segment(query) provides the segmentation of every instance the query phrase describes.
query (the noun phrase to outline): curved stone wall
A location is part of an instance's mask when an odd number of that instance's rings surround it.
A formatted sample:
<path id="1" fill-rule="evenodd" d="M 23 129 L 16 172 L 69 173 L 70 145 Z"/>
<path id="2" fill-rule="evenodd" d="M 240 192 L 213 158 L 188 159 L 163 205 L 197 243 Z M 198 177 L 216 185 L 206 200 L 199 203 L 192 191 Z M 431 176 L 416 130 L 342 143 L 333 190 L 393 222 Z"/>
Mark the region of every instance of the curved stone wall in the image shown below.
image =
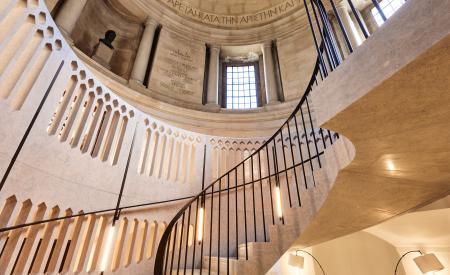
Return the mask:
<path id="1" fill-rule="evenodd" d="M 315 63 L 315 51 L 301 1 L 255 2 L 242 9 L 243 13 L 233 9 L 241 4 L 226 3 L 231 8 L 224 8 L 222 2 L 213 3 L 190 3 L 176 0 L 171 2 L 136 0 L 132 1 L 106 0 L 80 1 L 78 6 L 68 7 L 79 16 L 68 15 L 67 2 L 46 0 L 47 3 L 56 2 L 52 12 L 63 32 L 77 54 L 108 87 L 140 108 L 168 122 L 189 130 L 226 136 L 262 136 L 271 134 L 290 112 L 305 88 Z M 252 45 L 252 53 L 260 56 L 261 107 L 251 110 L 228 110 L 220 107 L 221 88 L 217 89 L 215 98 L 206 95 L 209 78 L 205 72 L 211 65 L 205 56 L 208 49 L 212 45 L 223 47 L 220 60 L 233 56 L 233 51 L 225 50 L 225 47 L 245 47 Z M 233 17 L 254 17 L 262 12 L 266 12 L 278 15 L 265 22 L 249 26 L 236 26 L 228 31 L 221 27 L 194 21 L 172 10 L 174 4 L 176 9 L 191 7 L 206 14 L 208 9 L 212 12 L 225 12 Z M 95 57 L 96 44 L 108 29 L 115 30 L 118 36 L 113 45 L 115 47 L 108 65 L 100 62 Z M 263 60 L 267 54 L 267 60 L 274 58 L 280 61 L 269 68 Z M 277 45 L 279 51 L 271 57 L 269 48 L 271 41 Z M 188 59 L 170 55 L 177 52 L 190 54 Z M 281 12 L 279 5 L 288 6 L 293 10 Z M 214 106 L 203 105 L 214 101 Z M 256 124 L 263 126 L 254 129 Z M 245 134 L 240 131 L 245 128 Z"/>
<path id="2" fill-rule="evenodd" d="M 49 205 L 58 205 L 62 208 L 82 209 L 86 211 L 114 207 L 129 154 L 131 159 L 122 205 L 165 200 L 192 195 L 200 190 L 204 149 L 206 152 L 207 165 L 206 183 L 216 176 L 216 170 L 224 165 L 214 153 L 217 147 L 224 145 L 245 151 L 253 149 L 263 139 L 231 139 L 200 134 L 173 126 L 135 108 L 100 82 L 74 53 L 62 36 L 52 19 L 42 0 L 10 0 L 2 3 L 0 7 L 0 27 L 5 30 L 0 37 L 0 83 L 2 87 L 0 105 L 0 131 L 5 134 L 0 142 L 0 170 L 2 175 L 10 170 L 0 196 L 4 199 L 18 193 L 18 200 L 44 201 Z M 132 148 L 133 135 L 136 139 Z"/>
<path id="3" fill-rule="evenodd" d="M 197 132 L 236 137 L 269 135 L 290 112 L 310 80 L 310 74 L 315 64 L 316 51 L 302 1 L 298 0 L 256 1 L 230 1 L 160 0 L 156 1 L 140 0 L 127 1 L 119 0 L 106 0 L 78 1 L 76 6 L 69 6 L 77 16 L 67 14 L 66 2 L 55 0 L 46 0 L 57 19 L 59 25 L 69 29 L 64 33 L 74 47 L 75 52 L 91 69 L 94 74 L 113 91 L 144 111 L 174 125 Z M 238 47 L 245 48 L 251 46 L 253 54 L 260 56 L 262 106 L 251 110 L 228 110 L 220 107 L 222 94 L 219 75 L 216 95 L 211 96 L 209 86 L 214 86 L 207 74 L 208 68 L 222 66 L 207 60 L 205 55 L 210 47 L 220 48 L 220 62 L 234 54 L 226 47 Z M 98 40 L 108 28 L 115 30 L 119 38 L 113 43 L 115 48 L 109 64 L 105 65 L 93 56 Z M 368 26 L 374 28 L 367 0 L 354 0 L 356 7 L 361 11 Z M 348 13 L 349 24 L 356 24 L 348 7 L 343 3 L 338 3 L 339 13 Z M 275 59 L 273 68 L 266 68 L 266 52 L 270 55 L 267 60 Z M 346 55 L 342 37 L 338 37 L 342 56 Z M 268 50 L 270 43 L 275 43 L 278 53 L 272 53 Z M 331 18 L 333 28 L 337 28 L 337 22 Z M 184 53 L 177 57 L 172 53 Z M 190 58 L 184 58 L 188 52 Z"/>

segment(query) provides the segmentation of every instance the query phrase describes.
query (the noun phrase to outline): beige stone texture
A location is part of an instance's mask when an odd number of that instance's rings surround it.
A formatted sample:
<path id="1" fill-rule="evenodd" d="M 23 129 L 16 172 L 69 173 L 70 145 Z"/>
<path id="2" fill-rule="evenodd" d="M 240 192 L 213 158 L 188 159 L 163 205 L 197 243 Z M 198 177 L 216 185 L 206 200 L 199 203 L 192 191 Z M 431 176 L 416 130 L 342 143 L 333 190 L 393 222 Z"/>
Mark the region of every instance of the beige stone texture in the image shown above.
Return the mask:
<path id="1" fill-rule="evenodd" d="M 115 50 L 111 49 L 104 44 L 103 43 L 99 43 L 95 48 L 92 58 L 92 59 L 108 69 L 110 69 L 110 65 L 112 57 L 113 57 L 114 51 Z"/>
<path id="2" fill-rule="evenodd" d="M 28 221 L 31 205 L 58 205 L 59 209 L 73 208 L 74 212 L 95 210 L 114 207 L 127 161 L 128 153 L 132 153 L 122 205 L 126 205 L 189 196 L 198 192 L 201 185 L 201 167 L 204 145 L 207 151 L 207 183 L 224 172 L 237 160 L 262 144 L 266 136 L 284 120 L 297 103 L 295 99 L 275 106 L 267 106 L 244 114 L 223 112 L 213 113 L 184 108 L 198 105 L 199 96 L 182 100 L 169 94 L 180 92 L 172 88 L 161 94 L 162 89 L 129 88 L 126 74 L 105 72 L 95 63 L 76 56 L 57 28 L 41 2 L 7 2 L 13 5 L 1 5 L 0 28 L 11 27 L 8 32 L 0 34 L 0 82 L 2 89 L 0 93 L 0 173 L 4 173 L 46 90 L 48 96 L 0 195 L 5 200 L 15 194 L 18 201 L 25 203 L 15 223 Z M 343 134 L 338 144 L 325 152 L 326 166 L 315 175 L 320 183 L 316 189 L 303 190 L 305 207 L 285 211 L 287 225 L 270 227 L 270 244 L 251 244 L 251 260 L 247 262 L 237 259 L 233 265 L 239 273 L 264 273 L 303 231 L 299 244 L 311 244 L 358 230 L 448 194 L 448 130 L 448 73 L 440 68 L 448 65 L 448 14 L 441 15 L 448 9 L 448 2 L 432 1 L 411 1 L 393 18 L 369 39 L 313 92 L 314 113 L 319 124 Z M 174 29 L 163 29 L 161 40 L 171 31 L 176 38 L 162 45 L 161 51 L 177 47 L 195 52 L 194 63 L 203 64 L 197 51 L 210 41 L 233 44 L 261 42 L 285 35 L 305 23 L 304 16 L 296 12 L 271 24 L 244 30 L 219 30 L 213 37 L 209 27 L 192 28 L 196 24 L 161 12 L 159 5 L 136 0 L 129 5 L 139 5 L 163 24 L 171 22 Z M 70 248 L 64 270 L 82 270 L 85 263 L 76 259 L 86 254 L 95 228 L 80 226 L 87 221 L 79 217 L 67 230 L 73 241 L 85 242 L 82 246 Z M 162 206 L 153 206 L 141 211 L 123 213 L 130 222 L 136 217 L 168 222 L 182 205 L 183 201 Z M 154 258 L 139 266 L 132 264 L 128 270 L 122 268 L 123 246 L 130 239 L 123 228 L 112 266 L 119 272 L 139 274 L 151 270 Z M 0 265 L 5 270 L 17 244 L 24 239 L 20 230 L 9 234 L 11 239 Z M 127 28 L 124 32 L 137 37 L 139 21 L 124 25 L 122 19 L 109 21 Z M 168 98 L 177 104 L 172 105 L 162 100 L 152 102 L 140 92 Z M 75 41 L 82 41 L 84 27 L 74 31 Z M 295 62 L 301 63 L 310 49 L 305 42 L 305 49 Z M 356 146 L 356 157 L 352 164 L 339 173 L 355 156 L 355 149 L 344 137 L 348 137 Z M 295 42 L 288 41 L 281 53 L 286 55 Z M 252 135 L 259 138 L 244 139 L 223 137 Z M 96 23 L 92 23 L 97 33 L 103 33 L 105 29 Z M 121 63 L 124 72 L 129 72 L 132 63 Z M 179 33 L 187 30 L 192 34 L 187 41 Z M 93 35 L 85 45 L 98 41 Z M 100 1 L 91 1 L 88 5 L 106 4 Z M 54 77 L 61 63 L 61 73 Z M 337 176 L 336 185 L 330 189 Z"/>
<path id="3" fill-rule="evenodd" d="M 168 30 L 164 29 L 161 32 L 155 56 L 155 61 L 152 70 L 149 84 L 149 88 L 163 96 L 175 98 L 179 100 L 195 104 L 201 104 L 203 89 L 203 79 L 205 64 L 205 45 L 197 41 L 186 38 L 173 33 Z"/>
<path id="4" fill-rule="evenodd" d="M 75 27 L 71 35 L 74 45 L 89 56 L 93 55 L 95 47 L 99 41 L 104 35 L 107 30 L 112 30 L 116 32 L 116 37 L 112 44 L 115 49 L 110 64 L 112 72 L 126 79 L 130 77 L 134 61 L 142 34 L 143 28 L 141 24 L 144 20 L 140 21 L 135 18 L 124 17 L 103 0 L 89 0 L 85 6 L 81 15 L 78 19 Z"/>
<path id="5" fill-rule="evenodd" d="M 450 61 L 448 48 L 450 43 L 448 13 L 442 12 L 449 9 L 449 2 L 433 1 L 410 1 L 392 18 L 360 47 L 328 78 L 316 89 L 312 96 L 314 105 L 322 107 L 317 109 L 317 120 L 323 126 L 346 136 L 355 146 L 356 156 L 353 162 L 340 172 L 325 204 L 307 230 L 296 243 L 306 246 L 318 243 L 360 230 L 447 195 L 450 190 L 448 167 L 449 153 L 448 142 L 449 138 L 448 125 L 448 88 L 450 81 L 447 70 Z"/>
<path id="6" fill-rule="evenodd" d="M 281 75 L 283 83 L 283 92 L 285 101 L 298 100 L 303 94 L 311 78 L 312 72 L 316 63 L 317 52 L 313 42 L 312 37 L 308 28 L 304 28 L 297 31 L 293 31 L 289 36 L 283 37 L 277 40 L 278 51 Z"/>

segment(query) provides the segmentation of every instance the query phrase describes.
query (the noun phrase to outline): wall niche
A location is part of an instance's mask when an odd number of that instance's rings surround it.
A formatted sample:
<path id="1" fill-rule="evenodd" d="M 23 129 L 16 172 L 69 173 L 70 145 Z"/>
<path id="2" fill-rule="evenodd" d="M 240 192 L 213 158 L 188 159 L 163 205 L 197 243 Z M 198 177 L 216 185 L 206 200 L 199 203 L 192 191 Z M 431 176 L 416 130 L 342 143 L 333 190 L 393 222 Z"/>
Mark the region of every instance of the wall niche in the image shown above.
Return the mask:
<path id="1" fill-rule="evenodd" d="M 129 79 L 138 47 L 143 31 L 143 27 L 139 19 L 119 13 L 105 0 L 90 0 L 87 3 L 72 33 L 72 38 L 76 47 L 88 56 L 92 56 L 96 45 L 98 44 L 100 38 L 103 38 L 106 31 L 111 30 L 115 31 L 117 35 L 113 43 L 114 49 L 114 53 L 110 65 L 112 72 L 125 79 Z"/>

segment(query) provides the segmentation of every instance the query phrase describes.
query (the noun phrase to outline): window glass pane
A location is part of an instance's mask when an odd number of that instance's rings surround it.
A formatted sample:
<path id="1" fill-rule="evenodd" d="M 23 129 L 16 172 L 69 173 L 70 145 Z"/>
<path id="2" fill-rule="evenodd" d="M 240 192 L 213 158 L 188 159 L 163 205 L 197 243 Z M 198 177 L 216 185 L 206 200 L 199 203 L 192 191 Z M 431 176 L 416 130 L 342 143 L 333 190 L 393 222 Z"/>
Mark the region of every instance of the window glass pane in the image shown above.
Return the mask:
<path id="1" fill-rule="evenodd" d="M 255 69 L 254 64 L 250 66 L 227 66 L 226 71 L 227 72 L 225 76 L 226 90 L 226 108 L 235 109 L 242 109 L 257 108 L 257 93 L 256 86 Z"/>
<path id="2" fill-rule="evenodd" d="M 382 0 L 379 4 L 380 7 L 384 14 L 387 19 L 391 17 L 405 2 L 405 0 Z M 371 11 L 372 14 L 378 26 L 381 26 L 384 22 L 376 7 L 373 7 Z"/>

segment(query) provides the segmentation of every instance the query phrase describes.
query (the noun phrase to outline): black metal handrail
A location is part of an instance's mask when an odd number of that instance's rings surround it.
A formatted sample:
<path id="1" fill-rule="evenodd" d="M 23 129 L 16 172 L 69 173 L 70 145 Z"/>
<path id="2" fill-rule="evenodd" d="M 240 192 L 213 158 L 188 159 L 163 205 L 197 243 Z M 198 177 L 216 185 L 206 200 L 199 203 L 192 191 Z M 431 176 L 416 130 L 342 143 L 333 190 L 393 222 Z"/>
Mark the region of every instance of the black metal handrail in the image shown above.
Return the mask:
<path id="1" fill-rule="evenodd" d="M 155 260 L 154 274 L 163 274 L 167 273 L 168 255 L 169 250 L 171 250 L 173 254 L 175 250 L 174 247 L 170 248 L 170 245 L 175 246 L 177 236 L 178 237 L 184 238 L 179 240 L 180 244 L 185 239 L 183 231 L 185 226 L 184 222 L 186 214 L 191 221 L 191 211 L 194 206 L 197 210 L 195 217 L 196 222 L 199 218 L 198 209 L 203 207 L 203 220 L 205 217 L 206 200 L 209 198 L 211 202 L 210 204 L 213 209 L 214 205 L 214 198 L 213 194 L 217 194 L 220 201 L 222 193 L 226 193 L 227 199 L 228 199 L 227 208 L 230 208 L 229 197 L 229 191 L 235 189 L 235 196 L 237 199 L 238 190 L 239 188 L 244 189 L 244 195 L 245 193 L 245 185 L 252 185 L 253 197 L 252 205 L 255 206 L 254 184 L 258 182 L 267 181 L 271 181 L 271 178 L 278 178 L 279 175 L 284 173 L 286 174 L 290 171 L 294 171 L 296 174 L 296 169 L 301 166 L 303 170 L 304 179 L 306 178 L 305 165 L 306 163 L 311 164 L 311 169 L 313 169 L 312 162 L 316 158 L 320 165 L 320 157 L 324 152 L 319 150 L 317 145 L 318 141 L 315 136 L 314 127 L 311 127 L 312 132 L 304 134 L 305 138 L 309 139 L 308 135 L 311 135 L 314 140 L 314 146 L 316 149 L 316 154 L 303 159 L 297 163 L 294 162 L 290 167 L 284 166 L 284 169 L 278 170 L 278 164 L 274 173 L 270 172 L 271 161 L 266 162 L 269 166 L 267 176 L 261 176 L 261 155 L 263 150 L 267 149 L 271 143 L 276 143 L 276 140 L 280 135 L 283 139 L 283 133 L 293 122 L 298 134 L 298 125 L 296 121 L 297 116 L 300 112 L 303 122 L 303 127 L 305 123 L 305 117 L 301 108 L 306 106 L 308 118 L 310 123 L 313 124 L 311 117 L 311 111 L 307 102 L 309 94 L 314 84 L 317 83 L 317 75 L 319 71 L 319 59 L 317 59 L 314 69 L 314 71 L 305 93 L 302 97 L 299 103 L 289 117 L 275 133 L 259 148 L 254 152 L 232 168 L 226 173 L 214 181 L 201 192 L 186 203 L 174 217 L 168 225 L 163 235 L 159 244 Z M 245 181 L 246 175 L 245 171 L 247 164 L 250 160 L 251 164 L 251 180 L 248 182 Z M 253 160 L 258 159 L 258 173 L 259 177 L 255 180 L 254 173 L 255 164 Z M 242 176 L 240 180 L 244 179 L 242 184 L 237 184 L 238 178 L 238 168 L 243 170 Z M 255 207 L 253 207 L 253 226 L 256 227 L 256 218 Z M 195 231 L 201 230 L 204 231 L 204 223 L 202 226 L 203 228 L 197 228 L 200 226 L 197 223 L 193 226 Z M 226 187 L 219 186 L 219 190 L 214 190 L 217 184 L 222 185 L 223 182 L 227 183 Z M 236 179 L 234 187 L 230 187 L 230 178 Z M 290 128 L 288 134 L 291 147 L 292 149 L 292 140 Z M 267 240 L 266 232 L 266 226 L 265 223 L 263 227 L 264 233 L 264 240 Z M 220 226 L 218 226 L 219 234 L 217 247 L 220 247 Z M 209 236 L 210 252 L 210 256 L 212 245 L 211 236 Z M 202 241 L 194 246 L 200 245 L 203 252 L 203 238 Z M 177 232 L 177 226 L 181 222 L 181 231 Z M 172 255 L 170 265 L 172 270 L 174 255 Z M 227 211 L 227 224 L 229 227 L 229 211 Z M 257 230 L 253 231 L 255 241 L 257 238 Z M 275 151 L 275 157 L 273 158 L 276 162 L 279 157 Z M 330 134 L 328 142 L 332 143 L 333 136 L 332 138 Z M 182 256 L 181 249 L 178 253 L 178 257 Z M 296 180 L 295 185 L 298 191 L 298 182 Z M 275 223 L 275 219 L 272 214 L 272 223 Z M 299 191 L 298 193 L 298 203 L 300 207 Z M 273 214 L 273 200 L 271 206 L 271 211 Z M 213 223 L 210 221 L 210 231 L 211 231 Z M 226 255 L 229 260 L 229 248 Z M 184 253 L 185 259 L 189 253 L 187 252 Z M 271 156 L 266 153 L 266 154 L 267 160 Z M 286 157 L 283 156 L 284 162 L 286 165 Z M 291 187 L 291 184 L 287 183 L 287 188 Z M 177 265 L 177 270 L 178 272 L 181 266 Z M 275 183 L 279 186 L 279 179 Z M 195 262 L 195 255 L 193 255 L 193 262 Z M 247 211 L 246 206 L 244 206 L 244 211 Z M 297 133 L 297 139 L 301 138 Z M 291 202 L 291 195 L 289 194 L 289 199 Z M 214 210 L 210 213 L 218 212 Z M 229 244 L 229 239 L 227 239 L 227 244 Z M 245 240 L 246 245 L 249 240 Z M 211 267 L 209 260 L 209 270 Z M 182 244 L 177 245 L 181 248 Z M 237 229 L 235 234 L 239 233 Z M 185 261 L 185 266 L 187 266 L 187 262 Z M 220 248 L 219 250 L 218 255 L 220 255 Z M 231 174 L 235 174 L 234 178 Z M 219 200 L 219 208 L 221 206 Z M 236 226 L 238 226 L 238 222 L 236 222 Z M 285 141 L 281 140 L 282 144 Z M 323 139 L 323 144 L 326 144 Z M 259 189 L 262 193 L 262 188 Z M 263 219 L 266 217 L 263 214 Z M 247 252 L 245 257 L 248 257 Z M 247 223 L 245 220 L 245 227 Z M 263 199 L 261 201 L 263 204 Z M 264 207 L 262 209 L 264 212 Z"/>
<path id="2" fill-rule="evenodd" d="M 321 0 L 308 0 L 303 0 L 315 47 L 317 51 L 317 57 L 313 73 L 304 93 L 295 109 L 277 131 L 257 149 L 205 188 L 183 206 L 170 222 L 161 238 L 155 259 L 154 274 L 186 274 L 187 269 L 193 270 L 207 268 L 209 275 L 213 267 L 212 258 L 216 256 L 217 262 L 215 273 L 219 274 L 222 267 L 221 256 L 226 257 L 226 273 L 230 274 L 230 256 L 239 257 L 239 244 L 245 245 L 245 259 L 248 259 L 248 241 L 267 241 L 267 226 L 285 223 L 284 210 L 288 200 L 290 208 L 301 207 L 301 200 L 299 182 L 303 182 L 305 189 L 316 186 L 315 172 L 322 167 L 321 157 L 326 149 L 339 135 L 328 130 L 315 127 L 311 107 L 308 99 L 313 88 L 341 63 L 346 53 L 351 54 L 357 46 L 351 44 L 349 37 L 351 30 L 346 30 L 333 0 L 329 0 L 331 10 L 327 11 Z M 370 35 L 351 0 L 347 0 L 366 39 Z M 329 14 L 333 14 L 339 29 L 332 29 Z M 339 30 L 343 39 L 339 44 L 336 38 Z M 230 203 L 230 190 L 236 191 L 231 198 L 235 201 Z M 196 238 L 194 244 L 187 245 L 191 238 Z M 374 6 L 380 11 L 378 3 L 374 0 Z M 205 256 L 207 266 L 203 266 L 203 256 Z M 190 234 L 190 230 L 194 230 L 194 237 Z M 222 210 L 222 199 L 223 205 L 227 208 Z M 231 214 L 235 220 L 229 219 Z M 194 221 L 193 227 L 189 221 Z M 247 202 L 248 195 L 251 200 Z M 205 246 L 208 251 L 204 252 Z"/>

